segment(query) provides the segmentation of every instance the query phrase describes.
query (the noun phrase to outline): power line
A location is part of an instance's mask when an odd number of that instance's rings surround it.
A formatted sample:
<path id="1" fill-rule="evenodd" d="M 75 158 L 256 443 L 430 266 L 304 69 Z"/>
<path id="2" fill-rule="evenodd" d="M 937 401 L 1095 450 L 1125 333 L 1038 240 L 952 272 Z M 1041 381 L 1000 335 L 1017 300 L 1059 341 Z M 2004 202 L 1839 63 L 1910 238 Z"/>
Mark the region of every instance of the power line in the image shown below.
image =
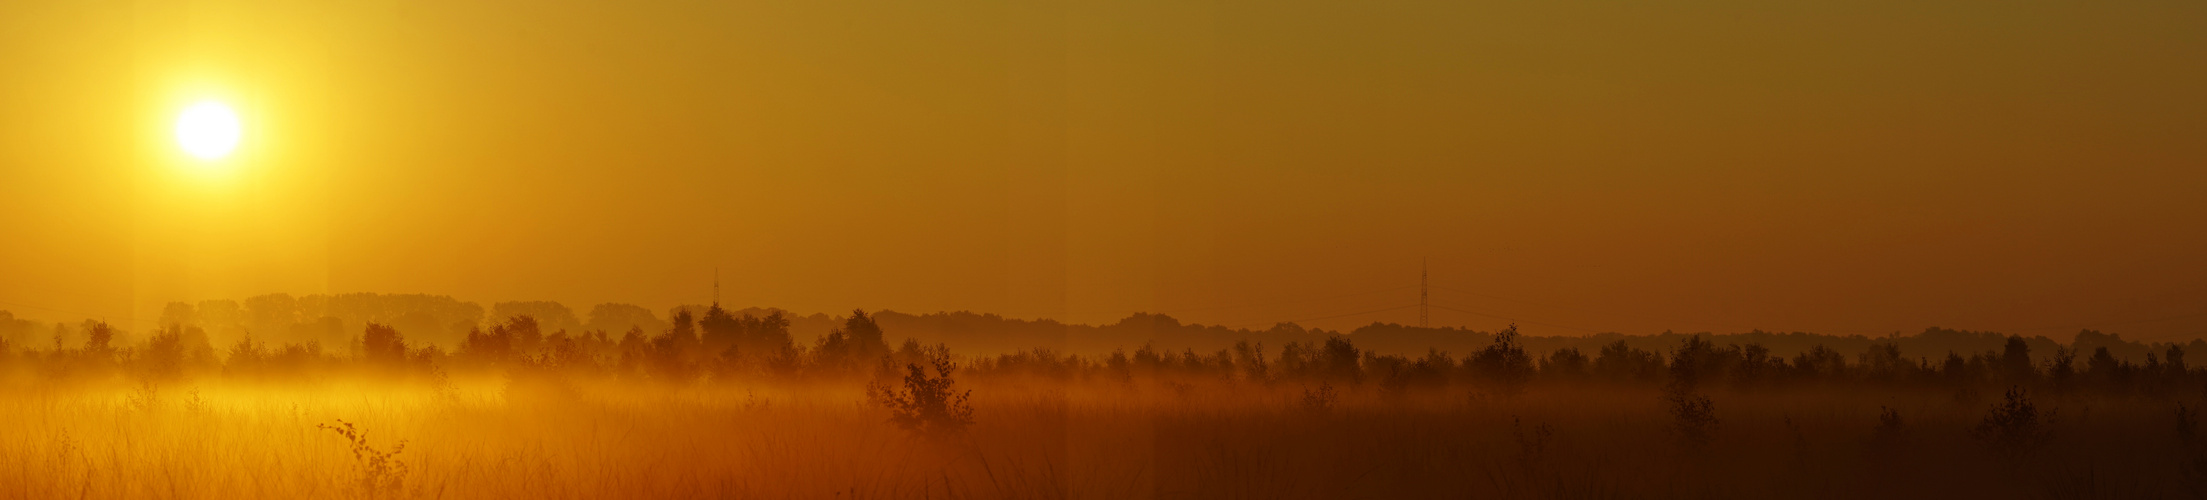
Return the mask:
<path id="1" fill-rule="evenodd" d="M 1593 329 L 1521 319 L 1477 312 L 1469 310 L 1436 305 L 1436 307 L 1446 310 L 1486 317 L 1506 320 L 1514 322 L 1520 322 L 1592 333 L 1602 333 L 1606 332 L 1605 330 Z"/>
<path id="2" fill-rule="evenodd" d="M 107 321 L 108 315 L 88 312 L 53 308 L 9 301 L 0 301 L 0 305 L 6 305 L 72 315 L 78 315 L 88 319 L 96 319 L 103 322 Z M 139 319 L 132 315 L 122 315 L 122 321 L 133 326 L 140 326 L 153 325 L 153 323 Z"/>
<path id="3" fill-rule="evenodd" d="M 1182 309 L 1157 311 L 1164 314 L 1253 307 L 1257 307 L 1315 301 L 1366 295 L 1376 293 L 1401 290 L 1411 288 L 1410 284 L 1389 288 L 1363 291 L 1323 297 L 1318 297 L 1261 303 Z"/>
<path id="4" fill-rule="evenodd" d="M 1396 306 L 1334 315 L 1274 322 L 1272 323 L 1299 323 L 1305 321 L 1311 321 L 1353 316 L 1404 309 L 1419 306 L 1414 304 Z M 1231 327 L 1238 329 L 1244 329 L 1256 326 L 1261 326 L 1265 323 L 1253 323 Z"/>
<path id="5" fill-rule="evenodd" d="M 1041 309 L 1028 311 L 1033 313 L 1044 314 L 1082 315 L 1093 314 L 1114 314 L 1148 312 L 1158 314 L 1174 314 L 1194 312 L 1272 306 L 1360 296 L 1414 288 L 1418 285 L 1403 285 L 1393 287 L 1360 291 L 1327 296 L 1313 297 L 1275 301 L 1216 306 L 1210 306 L 1164 310 L 1148 310 L 1136 309 L 1131 311 L 1122 309 L 1100 310 L 1085 310 L 1081 311 Z M 1010 316 L 1012 312 L 1000 312 L 996 314 Z"/>
<path id="6" fill-rule="evenodd" d="M 1753 330 L 1757 328 L 1715 322 L 1701 321 L 1683 318 L 1663 316 L 1624 313 L 1613 311 L 1601 311 L 1525 300 L 1440 286 L 1435 286 L 1440 290 L 1453 292 L 1480 297 L 1577 312 L 1651 320 L 1691 324 L 1695 325 L 1714 326 L 1738 330 Z"/>
<path id="7" fill-rule="evenodd" d="M 2154 323 L 2198 317 L 2207 316 L 2207 312 L 2200 312 L 2159 318 L 2109 323 L 2100 323 L 2070 326 L 2057 326 L 2026 328 L 2018 328 L 2004 329 L 2008 331 L 2033 331 L 2076 329 L 2097 328 L 2105 328 L 2111 326 L 2121 326 Z"/>

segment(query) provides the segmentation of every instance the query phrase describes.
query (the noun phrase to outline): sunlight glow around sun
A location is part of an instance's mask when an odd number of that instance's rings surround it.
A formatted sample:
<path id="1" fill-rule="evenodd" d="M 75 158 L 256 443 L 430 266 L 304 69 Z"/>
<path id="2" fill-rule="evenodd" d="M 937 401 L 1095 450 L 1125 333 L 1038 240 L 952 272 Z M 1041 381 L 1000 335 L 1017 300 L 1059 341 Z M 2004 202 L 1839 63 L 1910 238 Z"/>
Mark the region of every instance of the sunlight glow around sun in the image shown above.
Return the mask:
<path id="1" fill-rule="evenodd" d="M 241 124 L 236 114 L 227 106 L 219 102 L 205 101 L 186 108 L 177 119 L 175 126 L 175 136 L 179 146 L 189 155 L 204 160 L 216 160 L 229 155 L 236 147 L 241 136 Z"/>

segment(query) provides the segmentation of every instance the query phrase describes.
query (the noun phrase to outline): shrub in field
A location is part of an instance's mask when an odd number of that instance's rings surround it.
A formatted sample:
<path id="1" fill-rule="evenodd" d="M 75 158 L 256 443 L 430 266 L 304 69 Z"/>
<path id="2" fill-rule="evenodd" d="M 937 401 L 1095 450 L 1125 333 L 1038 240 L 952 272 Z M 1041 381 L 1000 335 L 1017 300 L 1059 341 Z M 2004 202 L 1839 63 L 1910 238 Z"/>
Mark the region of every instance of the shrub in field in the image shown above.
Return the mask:
<path id="1" fill-rule="evenodd" d="M 1685 442 L 1694 446 L 1703 446 L 1712 440 L 1720 420 L 1715 416 L 1713 401 L 1706 396 L 1688 392 L 1674 392 L 1666 396 L 1674 422 L 1674 428 Z"/>
<path id="2" fill-rule="evenodd" d="M 1538 468 L 1546 455 L 1548 447 L 1553 438 L 1554 432 L 1552 426 L 1546 423 L 1541 423 L 1529 429 L 1524 426 L 1518 417 L 1512 416 L 1513 437 L 1518 446 L 1517 459 L 1521 467 L 1529 471 Z"/>
<path id="3" fill-rule="evenodd" d="M 2207 498 L 2207 436 L 2202 436 L 2199 431 L 2199 413 L 2179 403 L 2175 411 L 2175 432 L 2180 452 L 2179 471 L 2183 486 L 2195 498 Z"/>
<path id="4" fill-rule="evenodd" d="M 1672 428 L 1687 445 L 1698 448 L 1712 441 L 1719 421 L 1714 415 L 1714 401 L 1696 391 L 1701 380 L 1721 371 L 1719 354 L 1711 344 L 1695 335 L 1682 341 L 1682 347 L 1674 353 L 1669 367 L 1671 379 L 1665 388 L 1662 398 L 1673 418 Z"/>
<path id="5" fill-rule="evenodd" d="M 1907 432 L 1904 421 L 1898 410 L 1881 405 L 1877 423 L 1874 427 L 1870 440 L 1871 449 L 1875 453 L 1889 453 L 1898 448 L 1906 438 Z"/>
<path id="6" fill-rule="evenodd" d="M 1882 440 L 1895 440 L 1905 433 L 1905 424 L 1898 411 L 1881 405 L 1880 409 L 1879 422 L 1874 429 L 1875 436 Z"/>
<path id="7" fill-rule="evenodd" d="M 1672 427 L 1684 443 L 1692 447 L 1702 447 L 1712 441 L 1720 420 L 1715 416 L 1713 401 L 1706 396 L 1695 392 L 1689 388 L 1674 384 L 1671 388 L 1667 389 L 1663 398 L 1673 419 Z"/>
<path id="8" fill-rule="evenodd" d="M 2012 459 L 2025 457 L 2034 453 L 2044 446 L 2049 440 L 2051 431 L 2047 428 L 2054 412 L 2049 411 L 2042 415 L 2023 388 L 2012 388 L 2006 392 L 2003 402 L 1994 404 L 1974 432 L 1975 437 L 1990 450 L 2001 456 Z"/>
<path id="9" fill-rule="evenodd" d="M 1338 394 L 1331 384 L 1322 382 L 1316 389 L 1305 389 L 1299 404 L 1300 409 L 1307 412 L 1320 414 L 1329 413 L 1338 403 Z"/>
<path id="10" fill-rule="evenodd" d="M 160 408 L 160 398 L 158 386 L 152 380 L 144 380 L 127 394 L 125 400 L 128 406 L 135 411 L 150 412 Z"/>
<path id="11" fill-rule="evenodd" d="M 917 363 L 906 364 L 907 373 L 902 380 L 901 388 L 884 381 L 875 381 L 867 388 L 868 399 L 892 412 L 890 421 L 909 431 L 925 435 L 940 436 L 960 433 L 973 423 L 973 410 L 968 403 L 971 391 L 957 391 L 952 375 L 958 366 L 950 360 L 947 346 L 938 345 L 925 350 L 927 367 Z"/>
<path id="12" fill-rule="evenodd" d="M 317 424 L 317 428 L 330 430 L 346 439 L 360 469 L 361 475 L 356 487 L 363 498 L 383 498 L 400 495 L 404 490 L 404 482 L 409 471 L 407 466 L 395 457 L 405 450 L 406 442 L 402 440 L 388 452 L 378 450 L 370 445 L 365 431 L 357 428 L 354 424 L 338 420 L 337 425 Z"/>

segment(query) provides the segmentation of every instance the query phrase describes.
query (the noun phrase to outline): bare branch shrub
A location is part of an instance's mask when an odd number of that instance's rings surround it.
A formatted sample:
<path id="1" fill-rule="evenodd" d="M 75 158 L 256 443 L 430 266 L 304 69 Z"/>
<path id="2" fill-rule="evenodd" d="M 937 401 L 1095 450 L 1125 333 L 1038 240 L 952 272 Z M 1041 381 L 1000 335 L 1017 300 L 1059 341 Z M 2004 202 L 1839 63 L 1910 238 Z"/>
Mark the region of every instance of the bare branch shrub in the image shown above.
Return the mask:
<path id="1" fill-rule="evenodd" d="M 973 423 L 973 410 L 969 404 L 970 390 L 961 392 L 955 389 L 955 381 L 952 376 L 958 365 L 951 361 L 947 346 L 939 345 L 923 350 L 926 366 L 916 363 L 906 364 L 907 373 L 902 380 L 901 389 L 885 381 L 877 380 L 868 386 L 868 399 L 891 412 L 890 421 L 907 430 L 919 434 L 933 436 L 945 436 L 961 433 Z"/>
<path id="2" fill-rule="evenodd" d="M 407 465 L 395 458 L 405 449 L 406 442 L 402 440 L 387 452 L 376 449 L 369 444 L 366 433 L 353 424 L 339 419 L 337 425 L 317 424 L 317 428 L 330 430 L 347 440 L 361 473 L 359 481 L 355 486 L 362 498 L 383 498 L 400 495 L 404 490 L 404 483 L 409 471 Z"/>
<path id="3" fill-rule="evenodd" d="M 1992 405 L 1982 422 L 1975 428 L 1974 435 L 1987 449 L 2005 458 L 2018 459 L 2032 455 L 2045 446 L 2050 439 L 2051 430 L 2048 428 L 2054 412 L 2048 411 L 2043 416 L 2024 389 L 2017 387 L 2007 391 L 2003 402 Z"/>

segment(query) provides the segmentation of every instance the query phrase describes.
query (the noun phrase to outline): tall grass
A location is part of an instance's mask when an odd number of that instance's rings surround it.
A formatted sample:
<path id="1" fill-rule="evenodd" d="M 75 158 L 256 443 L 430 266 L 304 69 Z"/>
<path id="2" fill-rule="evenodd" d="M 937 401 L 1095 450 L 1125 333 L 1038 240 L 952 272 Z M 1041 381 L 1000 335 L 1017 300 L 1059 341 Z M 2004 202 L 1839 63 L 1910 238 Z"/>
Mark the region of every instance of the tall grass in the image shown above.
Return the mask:
<path id="1" fill-rule="evenodd" d="M 286 385 L 209 380 L 153 387 L 124 383 L 10 390 L 0 398 L 0 498 L 1720 498 L 1835 497 L 1957 498 L 2121 495 L 2129 498 L 2189 496 L 2197 490 L 2198 438 L 2179 438 L 2196 424 L 2171 401 L 2136 397 L 2058 396 L 2029 400 L 2030 409 L 2064 416 L 2025 425 L 2018 401 L 1962 405 L 1943 392 L 1872 387 L 1762 391 L 1708 390 L 1725 426 L 1699 443 L 1677 440 L 1678 416 L 1657 388 L 1538 383 L 1515 396 L 1473 399 L 1451 390 L 1402 393 L 1367 385 L 1324 386 L 1325 410 L 1314 412 L 1307 387 L 1194 380 L 1080 381 L 960 380 L 973 389 L 971 428 L 946 438 L 908 434 L 852 385 L 641 386 L 610 380 L 578 380 L 561 392 L 517 391 L 499 377 L 459 377 L 446 388 L 334 378 Z M 176 401 L 196 389 L 200 404 L 137 404 L 139 400 Z M 2032 445 L 2028 453 L 2014 453 L 2010 438 Z"/>
<path id="2" fill-rule="evenodd" d="M 1208 355 L 1140 350 L 1093 359 L 1040 350 L 970 360 L 912 342 L 890 350 L 871 325 L 855 321 L 812 349 L 769 338 L 697 337 L 682 317 L 660 336 L 541 335 L 525 320 L 478 334 L 457 353 L 410 345 L 396 330 L 373 330 L 352 356 L 328 355 L 312 344 L 269 350 L 247 340 L 219 359 L 190 330 L 174 329 L 139 347 L 95 337 L 80 347 L 0 355 L 0 498 L 1189 498 L 2195 498 L 2207 493 L 2207 442 L 2198 429 L 2202 373 L 2178 362 L 2131 366 L 2097 352 L 2079 373 L 2066 346 L 2038 371 L 2024 347 L 1941 365 L 1905 362 L 1894 344 L 1880 344 L 1854 362 L 1819 347 L 1786 362 L 1756 346 L 1718 346 L 1695 337 L 1663 355 L 1615 344 L 1590 357 L 1566 350 L 1535 358 L 1510 334 L 1460 360 L 1437 350 L 1417 359 L 1364 353 L 1347 338 L 1282 346 L 1272 358 L 1257 344 Z"/>

